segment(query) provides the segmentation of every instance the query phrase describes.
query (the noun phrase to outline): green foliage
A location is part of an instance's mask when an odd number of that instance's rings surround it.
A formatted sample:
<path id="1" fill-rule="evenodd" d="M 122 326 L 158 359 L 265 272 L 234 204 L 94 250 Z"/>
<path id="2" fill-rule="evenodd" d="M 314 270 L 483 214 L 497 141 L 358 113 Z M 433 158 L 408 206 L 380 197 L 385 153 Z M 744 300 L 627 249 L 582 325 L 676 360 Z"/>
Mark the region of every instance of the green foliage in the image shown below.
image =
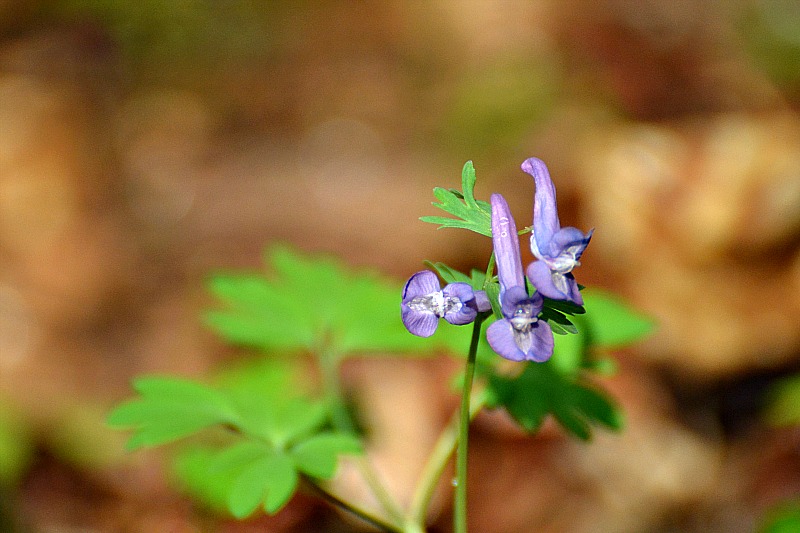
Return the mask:
<path id="1" fill-rule="evenodd" d="M 318 478 L 327 479 L 332 477 L 335 471 L 337 455 L 342 454 L 357 454 L 362 452 L 360 443 L 354 436 L 338 433 L 322 433 L 303 441 L 291 450 L 291 456 L 297 468 L 307 475 Z"/>
<path id="2" fill-rule="evenodd" d="M 527 363 L 523 372 L 518 377 L 510 378 L 494 374 L 489 379 L 489 392 L 493 406 L 503 406 L 520 426 L 526 431 L 533 432 L 539 429 L 546 415 L 552 414 L 557 422 L 570 433 L 583 440 L 591 439 L 591 425 L 601 425 L 613 430 L 622 429 L 622 414 L 608 397 L 575 375 L 565 375 L 555 369 L 551 362 L 546 363 Z"/>
<path id="3" fill-rule="evenodd" d="M 290 456 L 284 451 L 272 449 L 260 442 L 245 440 L 223 449 L 204 447 L 189 448 L 179 455 L 175 464 L 175 469 L 185 490 L 218 511 L 226 510 L 233 516 L 241 520 L 251 515 L 261 505 L 265 512 L 272 514 L 281 509 L 291 498 L 298 487 L 299 474 Z"/>
<path id="4" fill-rule="evenodd" d="M 218 511 L 226 510 L 235 517 L 241 519 L 251 515 L 260 505 L 266 513 L 273 514 L 281 509 L 291 498 L 297 489 L 301 476 L 319 479 L 331 479 L 335 474 L 338 457 L 344 454 L 359 454 L 363 451 L 359 440 L 353 436 L 324 431 L 285 449 L 276 449 L 259 441 L 243 440 L 224 448 L 214 448 L 207 446 L 189 447 L 179 454 L 175 463 L 175 470 L 185 490 Z"/>
<path id="5" fill-rule="evenodd" d="M 163 0 L 138 0 L 134 2 L 120 2 L 116 0 L 57 0 L 48 4 L 48 15 L 56 19 L 64 19 L 73 24 L 77 21 L 90 21 L 101 26 L 120 48 L 127 60 L 151 81 L 155 75 L 175 80 L 179 76 L 197 76 L 197 72 L 207 73 L 209 68 L 219 69 L 238 62 L 256 59 L 278 49 L 284 36 L 280 16 L 282 10 L 275 2 L 263 3 L 257 6 L 249 0 L 229 0 L 222 4 L 200 0 L 185 0 L 178 2 Z"/>
<path id="6" fill-rule="evenodd" d="M 796 501 L 792 501 L 780 505 L 770 510 L 757 530 L 760 533 L 795 533 L 800 530 L 800 502 Z"/>
<path id="7" fill-rule="evenodd" d="M 778 426 L 790 426 L 800 424 L 800 375 L 795 375 L 779 381 L 771 387 L 769 402 L 766 411 L 766 419 L 772 424 Z"/>
<path id="8" fill-rule="evenodd" d="M 440 347 L 459 354 L 467 352 L 486 383 L 485 393 L 488 406 L 505 409 L 524 430 L 534 432 L 549 414 L 570 434 L 588 441 L 595 425 L 618 431 L 624 423 L 616 404 L 589 380 L 589 373 L 608 366 L 593 359 L 594 351 L 628 345 L 652 331 L 653 322 L 608 293 L 585 291 L 585 306 L 545 299 L 541 316 L 557 335 L 554 353 L 547 363 L 519 363 L 515 376 L 499 373 L 500 360 L 482 334 L 476 346 L 470 345 L 471 329 L 440 323 L 434 339 L 420 339 L 406 331 L 400 318 L 401 286 L 373 272 L 348 268 L 333 257 L 301 254 L 286 246 L 276 245 L 265 250 L 266 273 L 228 273 L 212 276 L 207 287 L 222 302 L 222 308 L 205 313 L 205 323 L 229 342 L 266 352 L 270 359 L 228 370 L 211 386 L 180 378 L 146 377 L 133 381 L 140 396 L 117 407 L 107 418 L 112 426 L 133 429 L 127 448 L 151 447 L 195 437 L 178 449 L 174 471 L 185 489 L 213 508 L 225 510 L 238 519 L 248 517 L 260 508 L 271 515 L 287 504 L 303 481 L 330 480 L 335 474 L 340 455 L 363 453 L 361 441 L 354 433 L 338 374 L 343 358 L 359 354 L 392 353 L 404 354 L 429 353 Z M 435 188 L 436 206 L 454 217 L 421 217 L 423 221 L 491 236 L 491 206 L 474 198 L 475 170 L 470 161 L 462 168 L 462 191 Z M 493 255 L 485 272 L 473 270 L 468 276 L 442 263 L 428 263 L 446 283 L 463 282 L 487 293 L 495 319 L 503 317 L 498 303 L 499 289 Z M 319 400 L 310 389 L 313 379 L 299 378 L 307 360 L 313 360 L 327 396 Z M 394 506 L 382 502 L 389 512 Z"/>
<path id="9" fill-rule="evenodd" d="M 554 333 L 559 335 L 576 334 L 578 333 L 578 329 L 564 313 L 554 308 L 545 305 L 542 310 L 540 317 L 540 319 L 547 321 Z"/>
<path id="10" fill-rule="evenodd" d="M 153 377 L 136 379 L 134 386 L 142 397 L 121 405 L 108 416 L 112 426 L 133 428 L 134 433 L 128 444 L 131 449 L 154 446 L 179 440 L 215 426 L 218 432 L 203 432 L 217 443 L 185 448 L 177 455 L 175 470 L 181 484 L 190 492 L 213 508 L 226 510 L 239 519 L 249 516 L 260 506 L 268 513 L 278 512 L 296 492 L 301 475 L 328 480 L 334 476 L 338 457 L 343 454 L 357 454 L 362 452 L 361 444 L 355 436 L 329 430 L 330 411 L 327 401 L 312 400 L 304 389 L 295 385 L 297 369 L 284 362 L 261 362 L 234 369 L 223 374 L 216 386 L 203 385 L 186 379 Z"/>
<path id="11" fill-rule="evenodd" d="M 486 274 L 473 268 L 469 276 L 441 262 L 433 263 L 426 260 L 425 265 L 435 270 L 442 278 L 447 283 L 463 282 L 472 286 L 473 290 L 484 290 L 484 286 L 486 281 Z"/>
<path id="12" fill-rule="evenodd" d="M 652 320 L 634 310 L 620 299 L 601 291 L 586 290 L 582 293 L 584 300 L 584 307 L 569 302 L 546 299 L 541 317 L 548 321 L 556 336 L 553 356 L 545 363 L 527 363 L 525 370 L 515 377 L 496 374 L 491 366 L 480 367 L 487 375 L 492 406 L 505 408 L 523 429 L 530 432 L 536 431 L 546 416 L 551 415 L 569 433 L 583 440 L 591 439 L 591 428 L 598 425 L 616 431 L 622 428 L 622 415 L 615 403 L 589 381 L 588 371 L 607 374 L 613 372 L 613 364 L 606 359 L 593 360 L 595 350 L 621 347 L 642 339 L 653 330 L 654 325 Z"/>
<path id="13" fill-rule="evenodd" d="M 783 88 L 796 92 L 800 87 L 800 18 L 795 1 L 774 1 L 772 2 L 755 2 L 739 12 L 738 21 L 745 48 L 751 55 L 757 67 Z"/>
<path id="14" fill-rule="evenodd" d="M 337 354 L 372 354 L 384 352 L 429 353 L 434 346 L 407 332 L 399 318 L 401 286 L 373 272 L 349 269 L 330 257 L 302 255 L 285 246 L 275 245 L 266 250 L 265 261 L 272 271 L 268 276 L 257 274 L 218 274 L 209 281 L 209 290 L 225 304 L 225 309 L 207 312 L 205 322 L 229 342 L 268 351 L 298 352 L 324 349 Z"/>
<path id="15" fill-rule="evenodd" d="M 604 291 L 593 289 L 583 291 L 585 316 L 575 317 L 578 326 L 588 338 L 587 344 L 604 348 L 614 348 L 629 345 L 642 339 L 654 331 L 656 325 L 652 319 L 638 312 L 617 297 Z"/>
<path id="16" fill-rule="evenodd" d="M 434 196 L 441 202 L 432 204 L 438 208 L 456 217 L 452 218 L 436 216 L 428 216 L 420 217 L 421 221 L 440 225 L 440 228 L 461 228 L 476 232 L 487 237 L 491 237 L 491 207 L 489 203 L 484 201 L 479 201 L 474 198 L 474 188 L 476 180 L 476 174 L 472 161 L 467 161 L 462 170 L 462 186 L 463 192 L 451 189 L 446 189 L 438 187 L 434 189 Z"/>
<path id="17" fill-rule="evenodd" d="M 566 375 L 575 373 L 585 364 L 585 360 L 587 356 L 587 347 L 585 343 L 585 337 L 578 332 L 578 334 L 570 334 L 560 335 L 555 337 L 554 352 L 549 361 L 553 368 L 562 374 Z"/>
<path id="18" fill-rule="evenodd" d="M 207 386 L 185 379 L 165 377 L 143 377 L 135 380 L 133 384 L 134 389 L 141 395 L 141 399 L 130 401 L 119 406 L 109 415 L 108 422 L 111 426 L 122 428 L 134 428 L 134 434 L 126 445 L 129 450 L 166 444 L 193 434 L 208 427 L 218 424 L 239 424 L 238 416 L 230 402 L 223 394 Z"/>
<path id="19" fill-rule="evenodd" d="M 23 421 L 8 404 L 0 401 L 0 492 L 3 488 L 14 486 L 22 477 L 32 460 L 35 451 L 29 429 Z"/>

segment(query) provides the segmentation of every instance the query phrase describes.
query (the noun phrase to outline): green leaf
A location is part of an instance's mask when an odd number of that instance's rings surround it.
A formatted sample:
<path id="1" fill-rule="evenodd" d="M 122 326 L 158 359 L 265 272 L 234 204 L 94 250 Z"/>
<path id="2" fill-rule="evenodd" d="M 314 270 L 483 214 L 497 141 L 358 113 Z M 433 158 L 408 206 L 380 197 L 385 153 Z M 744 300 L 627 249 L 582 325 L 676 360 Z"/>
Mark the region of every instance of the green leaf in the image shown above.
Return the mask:
<path id="1" fill-rule="evenodd" d="M 232 444 L 227 447 L 218 450 L 207 464 L 208 472 L 213 475 L 233 471 L 240 472 L 245 466 L 268 453 L 272 453 L 273 449 L 264 442 L 253 439 L 240 437 Z"/>
<path id="2" fill-rule="evenodd" d="M 306 398 L 293 398 L 288 400 L 266 403 L 258 402 L 262 405 L 259 410 L 253 409 L 248 410 L 249 417 L 242 422 L 242 427 L 245 432 L 264 438 L 278 448 L 284 448 L 290 443 L 312 433 L 326 422 L 329 412 L 328 404 L 323 401 L 313 401 Z"/>
<path id="3" fill-rule="evenodd" d="M 330 410 L 327 401 L 313 399 L 307 377 L 302 374 L 303 368 L 296 358 L 282 360 L 271 358 L 246 362 L 226 371 L 218 379 L 220 389 L 239 413 L 237 427 L 242 433 L 260 437 L 280 449 L 313 433 L 327 422 Z"/>
<path id="4" fill-rule="evenodd" d="M 571 403 L 578 412 L 585 416 L 588 421 L 602 425 L 609 429 L 616 431 L 622 430 L 624 426 L 624 417 L 622 413 L 607 395 L 602 391 L 587 383 L 583 383 L 575 382 L 567 391 L 570 397 Z"/>
<path id="5" fill-rule="evenodd" d="M 307 375 L 308 368 L 299 360 L 295 358 L 281 358 L 262 356 L 225 364 L 225 368 L 215 377 L 214 382 L 221 392 L 238 403 L 240 399 L 259 399 L 257 408 L 261 409 L 261 404 L 285 400 L 298 397 L 311 397 L 313 388 Z"/>
<path id="6" fill-rule="evenodd" d="M 553 332 L 560 335 L 577 334 L 578 330 L 576 326 L 561 312 L 551 308 L 543 308 L 540 318 L 548 322 Z"/>
<path id="7" fill-rule="evenodd" d="M 553 368 L 562 374 L 571 374 L 576 372 L 581 367 L 586 350 L 584 336 L 579 333 L 574 335 L 560 335 L 555 338 L 554 352 L 549 361 Z"/>
<path id="8" fill-rule="evenodd" d="M 249 516 L 261 505 L 270 514 L 277 512 L 289 501 L 297 489 L 299 476 L 292 460 L 286 453 L 269 447 L 263 443 L 245 438 L 223 449 L 204 447 L 188 448 L 175 459 L 175 472 L 185 490 L 214 509 L 226 510 L 239 520 Z"/>
<path id="9" fill-rule="evenodd" d="M 212 475 L 209 471 L 209 465 L 219 451 L 207 446 L 189 446 L 180 450 L 174 458 L 172 464 L 172 474 L 181 490 L 218 513 L 228 512 L 228 493 L 239 470 L 226 471 L 227 477 L 223 476 L 220 472 L 216 472 Z"/>
<path id="10" fill-rule="evenodd" d="M 35 449 L 30 430 L 17 413 L 4 403 L 0 401 L 0 493 L 5 488 L 13 487 L 18 483 L 33 460 Z"/>
<path id="11" fill-rule="evenodd" d="M 790 501 L 781 504 L 769 510 L 758 529 L 758 533 L 795 533 L 800 530 L 800 502 L 794 501 Z"/>
<path id="12" fill-rule="evenodd" d="M 407 332 L 399 317 L 402 284 L 383 277 L 372 271 L 349 268 L 333 258 L 319 255 L 303 255 L 286 246 L 274 245 L 265 252 L 268 273 L 264 275 L 218 274 L 209 281 L 209 288 L 224 304 L 223 309 L 208 312 L 204 318 L 209 326 L 230 342 L 271 352 L 293 353 L 318 350 L 322 346 L 336 354 L 372 354 L 392 352 L 430 354 L 433 348 L 430 343 Z"/>
<path id="13" fill-rule="evenodd" d="M 355 436 L 339 433 L 322 433 L 314 436 L 296 445 L 290 452 L 295 465 L 302 472 L 312 477 L 323 479 L 331 479 L 335 472 L 338 456 L 344 454 L 362 454 L 363 450 L 360 442 Z"/>
<path id="14" fill-rule="evenodd" d="M 267 470 L 266 475 L 269 480 L 266 496 L 264 502 L 264 508 L 267 513 L 273 514 L 279 511 L 291 498 L 297 490 L 299 479 L 299 475 L 291 459 L 285 454 L 281 454 L 274 457 Z"/>
<path id="15" fill-rule="evenodd" d="M 272 515 L 279 510 L 287 503 L 294 493 L 298 485 L 299 477 L 290 458 L 282 453 L 270 453 L 257 458 L 246 465 L 235 479 L 232 485 L 228 498 L 229 509 L 234 517 L 242 519 L 252 514 L 263 501 L 263 508 Z"/>
<path id="16" fill-rule="evenodd" d="M 464 282 L 465 283 L 472 284 L 472 279 L 465 274 L 441 262 L 433 263 L 429 261 L 424 261 L 425 265 L 435 270 L 446 283 Z"/>
<path id="17" fill-rule="evenodd" d="M 135 431 L 126 446 L 130 450 L 164 444 L 190 435 L 215 424 L 236 424 L 238 420 L 236 412 L 225 396 L 207 386 L 186 379 L 161 377 L 143 377 L 134 381 L 134 388 L 141 394 L 141 398 L 121 404 L 109 414 L 107 421 L 109 425 L 120 428 L 131 428 Z"/>
<path id="18" fill-rule="evenodd" d="M 772 387 L 770 393 L 765 417 L 768 422 L 776 426 L 792 426 L 800 424 L 800 375 L 795 375 L 776 382 Z"/>
<path id="19" fill-rule="evenodd" d="M 469 276 L 441 262 L 434 263 L 426 260 L 423 264 L 436 271 L 447 284 L 458 282 L 468 283 L 475 291 L 484 290 L 486 278 L 486 273 L 473 269 Z"/>
<path id="20" fill-rule="evenodd" d="M 452 218 L 433 216 L 420 217 L 421 221 L 440 225 L 440 228 L 461 228 L 476 232 L 487 237 L 491 237 L 491 207 L 489 203 L 484 201 L 479 201 L 474 198 L 474 187 L 476 180 L 476 174 L 472 162 L 468 161 L 464 166 L 462 172 L 462 186 L 463 192 L 438 187 L 434 189 L 434 195 L 440 203 L 433 203 L 434 206 L 456 217 Z"/>
<path id="21" fill-rule="evenodd" d="M 598 375 L 607 376 L 614 376 L 618 371 L 618 365 L 617 361 L 609 357 L 602 357 L 598 358 L 585 359 L 582 363 L 583 368 L 591 371 Z"/>
<path id="22" fill-rule="evenodd" d="M 313 346 L 317 335 L 312 315 L 299 306 L 294 294 L 289 290 L 278 283 L 256 275 L 238 274 L 224 275 L 220 274 L 212 278 L 208 284 L 209 290 L 229 307 L 226 311 L 209 311 L 205 317 L 206 323 L 229 341 L 236 344 L 274 349 L 308 349 Z"/>
<path id="23" fill-rule="evenodd" d="M 493 282 L 486 285 L 485 290 L 491 304 L 494 317 L 497 319 L 502 319 L 503 317 L 502 309 L 501 305 L 499 301 L 500 287 L 499 283 Z"/>
<path id="24" fill-rule="evenodd" d="M 531 432 L 538 430 L 545 416 L 551 414 L 562 427 L 570 433 L 583 440 L 589 440 L 591 436 L 591 425 L 600 425 L 612 430 L 619 430 L 622 426 L 622 416 L 618 409 L 609 398 L 577 375 L 562 374 L 551 362 L 545 363 L 528 363 L 525 369 L 519 376 L 512 378 L 496 375 L 490 375 L 488 387 L 495 406 L 503 406 L 524 430 Z"/>
<path id="25" fill-rule="evenodd" d="M 544 308 L 556 310 L 566 315 L 581 315 L 586 313 L 585 308 L 570 301 L 564 300 L 555 300 L 547 298 L 544 298 Z"/>
<path id="26" fill-rule="evenodd" d="M 610 348 L 625 346 L 640 340 L 651 333 L 655 328 L 654 320 L 636 311 L 619 298 L 607 292 L 591 289 L 583 292 L 586 315 L 576 318 L 586 330 L 590 344 L 601 347 Z"/>

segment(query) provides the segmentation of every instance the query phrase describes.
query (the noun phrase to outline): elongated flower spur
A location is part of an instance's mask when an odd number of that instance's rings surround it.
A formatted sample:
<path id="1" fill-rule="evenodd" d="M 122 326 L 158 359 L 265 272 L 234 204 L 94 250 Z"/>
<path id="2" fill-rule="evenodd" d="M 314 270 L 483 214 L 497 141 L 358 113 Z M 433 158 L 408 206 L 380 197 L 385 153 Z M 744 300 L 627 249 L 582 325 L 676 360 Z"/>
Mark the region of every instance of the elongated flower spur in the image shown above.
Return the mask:
<path id="1" fill-rule="evenodd" d="M 538 259 L 529 265 L 526 272 L 528 278 L 540 294 L 548 298 L 559 300 L 568 300 L 580 305 L 584 303 L 572 272 L 580 263 L 579 259 L 590 241 L 593 230 L 585 234 L 575 227 L 561 227 L 557 210 L 555 187 L 545 164 L 537 158 L 529 158 L 521 164 L 522 170 L 533 176 L 536 188 L 534 201 L 533 230 L 530 241 L 532 253 Z"/>
<path id="2" fill-rule="evenodd" d="M 554 343 L 552 331 L 548 323 L 537 318 L 543 307 L 543 297 L 537 293 L 530 297 L 525 286 L 516 225 L 505 200 L 500 194 L 493 194 L 491 198 L 492 214 L 492 236 L 500 286 L 500 302 L 504 318 L 493 323 L 487 328 L 486 337 L 493 350 L 504 358 L 515 361 L 530 360 L 540 362 L 548 360 L 553 353 Z"/>
<path id="3" fill-rule="evenodd" d="M 420 337 L 431 337 L 437 328 L 439 318 L 443 318 L 448 322 L 455 325 L 464 325 L 474 321 L 479 311 L 487 311 L 492 308 L 484 291 L 474 291 L 469 284 L 461 282 L 451 283 L 441 289 L 438 278 L 434 272 L 427 270 L 414 273 L 405 285 L 402 294 L 401 313 L 402 321 L 408 331 Z"/>

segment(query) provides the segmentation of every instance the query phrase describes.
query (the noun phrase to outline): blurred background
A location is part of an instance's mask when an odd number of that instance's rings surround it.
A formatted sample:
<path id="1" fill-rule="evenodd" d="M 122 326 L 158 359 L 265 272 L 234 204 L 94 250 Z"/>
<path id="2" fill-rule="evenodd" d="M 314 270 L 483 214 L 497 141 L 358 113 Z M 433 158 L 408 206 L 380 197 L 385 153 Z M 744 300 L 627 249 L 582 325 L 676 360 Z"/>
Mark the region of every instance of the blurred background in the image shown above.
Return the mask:
<path id="1" fill-rule="evenodd" d="M 201 376 L 238 355 L 201 327 L 199 316 L 212 303 L 202 285 L 211 271 L 234 268 L 258 269 L 265 243 L 286 240 L 303 250 L 335 252 L 349 264 L 376 267 L 402 281 L 430 258 L 463 268 L 484 267 L 490 240 L 421 223 L 418 216 L 434 214 L 432 187 L 460 187 L 460 169 L 469 158 L 478 170 L 478 198 L 504 193 L 521 227 L 530 223 L 534 183 L 518 167 L 530 155 L 546 160 L 558 188 L 562 224 L 597 230 L 581 267 L 581 283 L 614 291 L 659 321 L 659 333 L 632 350 L 617 353 L 620 373 L 603 383 L 627 411 L 628 427 L 621 436 L 599 433 L 591 445 L 574 443 L 553 430 L 528 440 L 497 413 L 478 417 L 474 427 L 470 521 L 475 532 L 751 532 L 768 508 L 800 494 L 800 431 L 766 425 L 763 413 L 772 382 L 800 368 L 800 11 L 792 0 L 553 0 L 322 2 L 215 0 L 4 0 L 0 10 L 0 426 L 0 530 L 33 532 L 362 531 L 323 505 L 301 495 L 279 516 L 236 523 L 200 510 L 173 488 L 158 452 L 123 453 L 123 436 L 104 427 L 108 408 L 131 394 L 129 379 L 143 372 Z M 356 365 L 348 379 L 360 388 L 389 444 L 377 451 L 394 491 L 406 495 L 436 434 L 456 403 L 447 385 L 453 369 L 449 362 L 383 360 Z M 448 530 L 447 492 L 434 507 L 431 532 Z"/>

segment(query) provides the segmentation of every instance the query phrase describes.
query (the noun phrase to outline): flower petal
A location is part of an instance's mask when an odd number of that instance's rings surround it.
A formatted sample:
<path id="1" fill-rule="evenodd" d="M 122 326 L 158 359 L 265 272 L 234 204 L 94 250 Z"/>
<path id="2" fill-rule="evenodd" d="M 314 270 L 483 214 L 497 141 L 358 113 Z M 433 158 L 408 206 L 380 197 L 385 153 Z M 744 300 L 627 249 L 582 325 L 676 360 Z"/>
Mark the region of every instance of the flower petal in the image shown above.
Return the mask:
<path id="1" fill-rule="evenodd" d="M 542 252 L 546 254 L 554 235 L 560 228 L 557 208 L 555 187 L 551 179 L 546 165 L 539 158 L 529 158 L 522 163 L 521 167 L 523 171 L 533 176 L 535 183 L 534 211 L 533 218 L 532 251 L 537 258 L 542 258 L 537 252 Z"/>
<path id="2" fill-rule="evenodd" d="M 492 238 L 502 296 L 503 292 L 514 286 L 524 286 L 524 277 L 520 255 L 519 239 L 516 226 L 506 200 L 499 194 L 492 194 L 491 198 L 492 216 Z"/>
<path id="3" fill-rule="evenodd" d="M 590 230 L 586 235 L 578 229 L 573 227 L 563 227 L 554 236 L 550 246 L 550 257 L 556 257 L 565 253 L 574 260 L 578 260 L 588 245 L 592 236 L 594 229 Z"/>
<path id="4" fill-rule="evenodd" d="M 551 328 L 546 322 L 540 320 L 526 333 L 515 332 L 511 323 L 504 318 L 493 323 L 487 328 L 486 336 L 487 340 L 494 351 L 501 356 L 512 361 L 519 361 L 528 360 L 538 362 L 545 362 L 552 356 L 554 345 L 554 340 Z M 519 344 L 523 344 L 527 350 L 521 350 Z M 525 335 L 525 339 L 517 339 L 520 335 Z"/>
<path id="5" fill-rule="evenodd" d="M 572 274 L 563 274 L 551 271 L 548 265 L 543 261 L 534 261 L 527 267 L 527 277 L 536 289 L 541 295 L 551 299 L 560 300 L 569 300 L 579 305 L 583 305 L 583 300 L 578 289 L 577 284 Z"/>
<path id="6" fill-rule="evenodd" d="M 474 295 L 475 299 L 469 304 L 472 306 L 479 312 L 486 312 L 491 310 L 491 304 L 489 299 L 485 292 L 486 291 L 475 291 Z"/>
<path id="7" fill-rule="evenodd" d="M 529 299 L 526 289 L 522 286 L 516 286 L 508 289 L 505 293 L 500 296 L 500 301 L 503 313 L 506 318 L 512 318 L 519 303 Z"/>
<path id="8" fill-rule="evenodd" d="M 405 303 L 401 305 L 401 316 L 403 324 L 410 333 L 420 337 L 429 337 L 433 335 L 437 328 L 438 324 L 438 319 L 434 313 L 426 311 L 418 311 L 410 309 Z"/>
<path id="9" fill-rule="evenodd" d="M 487 328 L 486 335 L 487 340 L 493 350 L 499 355 L 507 359 L 514 361 L 521 361 L 525 360 L 525 354 L 517 346 L 513 332 L 513 327 L 507 319 L 502 319 L 494 322 Z"/>
<path id="10" fill-rule="evenodd" d="M 456 325 L 463 325 L 473 322 L 477 314 L 477 310 L 468 304 L 475 299 L 474 290 L 469 284 L 462 282 L 456 282 L 446 285 L 442 291 L 446 298 L 455 298 L 462 304 L 455 308 L 445 312 L 444 317 L 449 323 Z"/>
<path id="11" fill-rule="evenodd" d="M 402 293 L 402 301 L 405 303 L 418 296 L 424 296 L 440 291 L 440 284 L 437 275 L 429 270 L 423 270 L 412 275 L 406 283 Z"/>
<path id="12" fill-rule="evenodd" d="M 463 282 L 454 282 L 446 285 L 442 291 L 445 296 L 457 298 L 463 303 L 467 302 L 474 299 L 474 290 L 470 284 Z"/>
<path id="13" fill-rule="evenodd" d="M 540 319 L 531 329 L 530 333 L 531 343 L 531 347 L 526 355 L 526 359 L 538 362 L 542 362 L 546 361 L 552 356 L 554 348 L 554 339 L 552 330 L 548 323 Z"/>
<path id="14" fill-rule="evenodd" d="M 458 311 L 450 311 L 444 314 L 444 318 L 446 321 L 454 325 L 464 325 L 473 322 L 477 315 L 477 310 L 467 305 L 463 305 Z"/>

